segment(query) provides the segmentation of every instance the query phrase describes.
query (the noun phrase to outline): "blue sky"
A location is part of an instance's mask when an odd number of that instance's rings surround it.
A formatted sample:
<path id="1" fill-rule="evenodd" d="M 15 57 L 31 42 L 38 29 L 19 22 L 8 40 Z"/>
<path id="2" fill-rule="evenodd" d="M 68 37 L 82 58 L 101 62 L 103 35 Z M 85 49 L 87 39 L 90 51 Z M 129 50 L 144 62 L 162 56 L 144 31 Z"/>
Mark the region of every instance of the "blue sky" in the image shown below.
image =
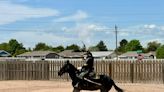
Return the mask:
<path id="1" fill-rule="evenodd" d="M 118 39 L 119 41 L 124 38 L 128 40 L 136 39 L 140 40 L 143 46 L 146 46 L 147 43 L 151 41 L 157 41 L 163 43 L 164 41 L 164 10 L 163 12 L 164 6 L 164 0 L 84 0 L 39 0 L 0 0 L 0 34 L 1 36 L 0 43 L 6 42 L 12 38 L 16 39 L 20 42 L 24 44 L 25 47 L 29 47 L 33 48 L 38 42 L 43 42 L 53 46 L 63 45 L 66 46 L 74 43 L 75 44 L 82 45 L 82 41 L 89 47 L 97 44 L 101 40 L 103 40 L 110 50 L 115 48 L 115 41 L 114 26 L 117 25 L 119 33 L 118 34 Z"/>

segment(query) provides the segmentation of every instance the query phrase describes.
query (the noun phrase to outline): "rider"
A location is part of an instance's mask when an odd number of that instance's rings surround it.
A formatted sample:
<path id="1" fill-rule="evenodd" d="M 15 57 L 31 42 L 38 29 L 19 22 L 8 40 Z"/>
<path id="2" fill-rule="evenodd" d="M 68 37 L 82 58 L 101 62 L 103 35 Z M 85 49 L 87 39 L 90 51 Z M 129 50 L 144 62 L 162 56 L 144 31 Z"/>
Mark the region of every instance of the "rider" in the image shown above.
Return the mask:
<path id="1" fill-rule="evenodd" d="M 85 62 L 86 63 L 82 66 L 81 73 L 77 76 L 81 79 L 83 79 L 85 77 L 94 77 L 95 75 L 94 70 L 93 72 L 94 68 L 94 57 L 93 57 L 91 52 L 89 51 L 87 51 L 86 54 L 83 55 L 86 55 L 86 59 L 84 56 Z"/>

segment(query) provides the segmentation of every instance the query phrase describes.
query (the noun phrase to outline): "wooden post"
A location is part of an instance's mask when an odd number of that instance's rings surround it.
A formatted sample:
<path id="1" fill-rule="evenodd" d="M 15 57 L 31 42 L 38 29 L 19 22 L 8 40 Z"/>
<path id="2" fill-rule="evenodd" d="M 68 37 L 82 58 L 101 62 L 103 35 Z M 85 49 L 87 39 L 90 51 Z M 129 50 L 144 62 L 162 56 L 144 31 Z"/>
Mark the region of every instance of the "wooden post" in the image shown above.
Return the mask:
<path id="1" fill-rule="evenodd" d="M 163 81 L 163 85 L 164 83 L 164 62 L 162 62 L 162 75 L 163 79 L 162 77 Z"/>
<path id="2" fill-rule="evenodd" d="M 130 72 L 131 82 L 134 83 L 134 62 L 131 62 L 130 65 Z"/>

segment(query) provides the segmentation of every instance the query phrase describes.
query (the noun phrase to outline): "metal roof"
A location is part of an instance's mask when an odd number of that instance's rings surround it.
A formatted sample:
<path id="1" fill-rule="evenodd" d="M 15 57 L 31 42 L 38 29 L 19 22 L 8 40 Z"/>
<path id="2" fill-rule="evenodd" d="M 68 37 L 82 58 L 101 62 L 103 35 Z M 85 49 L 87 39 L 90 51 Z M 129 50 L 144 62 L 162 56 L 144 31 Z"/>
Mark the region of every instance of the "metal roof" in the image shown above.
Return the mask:
<path id="1" fill-rule="evenodd" d="M 83 54 L 86 52 L 75 52 L 72 50 L 66 50 L 57 54 L 61 55 L 59 56 L 68 57 L 83 57 Z"/>
<path id="2" fill-rule="evenodd" d="M 0 50 L 0 53 L 1 55 L 0 56 L 4 56 L 5 58 L 6 56 L 11 56 L 11 54 L 4 50 Z M 1 53 L 3 53 L 2 55 Z M 5 53 L 5 54 L 4 54 Z"/>
<path id="3" fill-rule="evenodd" d="M 16 56 L 45 56 L 51 53 L 56 53 L 52 51 L 34 51 L 32 52 L 26 52 L 22 54 Z"/>
<path id="4" fill-rule="evenodd" d="M 95 57 L 99 57 L 108 56 L 114 53 L 113 51 L 94 51 L 96 52 L 91 52 L 94 58 Z"/>

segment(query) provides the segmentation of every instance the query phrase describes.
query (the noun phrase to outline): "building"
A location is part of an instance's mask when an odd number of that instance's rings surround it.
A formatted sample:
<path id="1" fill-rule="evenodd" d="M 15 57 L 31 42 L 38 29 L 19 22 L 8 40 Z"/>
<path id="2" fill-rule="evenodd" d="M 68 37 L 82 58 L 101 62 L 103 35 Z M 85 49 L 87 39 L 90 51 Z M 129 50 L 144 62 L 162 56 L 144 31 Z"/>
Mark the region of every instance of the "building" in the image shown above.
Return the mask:
<path id="1" fill-rule="evenodd" d="M 95 59 L 112 59 L 116 57 L 116 53 L 115 55 L 113 51 L 95 51 L 90 53 L 92 53 L 92 54 Z M 84 53 L 87 53 L 85 52 L 75 52 L 72 50 L 66 50 L 58 54 L 61 56 L 65 58 L 78 59 L 84 58 L 83 57 Z"/>
<path id="2" fill-rule="evenodd" d="M 0 57 L 7 57 L 11 56 L 11 54 L 4 50 L 0 50 Z"/>
<path id="3" fill-rule="evenodd" d="M 144 58 L 147 59 L 156 59 L 156 52 L 155 51 L 151 51 L 153 52 L 146 53 Z"/>
<path id="4" fill-rule="evenodd" d="M 83 54 L 86 52 L 75 52 L 72 50 L 65 50 L 63 51 L 59 53 L 58 53 L 61 57 L 71 59 L 79 59 L 83 58 Z"/>
<path id="5" fill-rule="evenodd" d="M 144 60 L 145 59 L 156 59 L 156 57 L 155 52 L 143 53 L 138 54 L 138 52 L 136 51 L 131 51 L 127 52 L 117 57 L 120 59 L 138 59 L 138 56 L 142 56 Z"/>
<path id="6" fill-rule="evenodd" d="M 115 55 L 114 51 L 93 51 L 95 52 L 91 52 L 94 58 L 97 59 L 112 59 L 116 58 L 116 53 Z"/>
<path id="7" fill-rule="evenodd" d="M 52 59 L 58 59 L 63 57 L 59 57 L 61 56 L 56 53 L 52 51 L 33 51 L 31 52 L 27 52 L 16 56 L 19 58 L 23 58 L 30 61 L 30 60 L 34 61 L 39 60 Z"/>

